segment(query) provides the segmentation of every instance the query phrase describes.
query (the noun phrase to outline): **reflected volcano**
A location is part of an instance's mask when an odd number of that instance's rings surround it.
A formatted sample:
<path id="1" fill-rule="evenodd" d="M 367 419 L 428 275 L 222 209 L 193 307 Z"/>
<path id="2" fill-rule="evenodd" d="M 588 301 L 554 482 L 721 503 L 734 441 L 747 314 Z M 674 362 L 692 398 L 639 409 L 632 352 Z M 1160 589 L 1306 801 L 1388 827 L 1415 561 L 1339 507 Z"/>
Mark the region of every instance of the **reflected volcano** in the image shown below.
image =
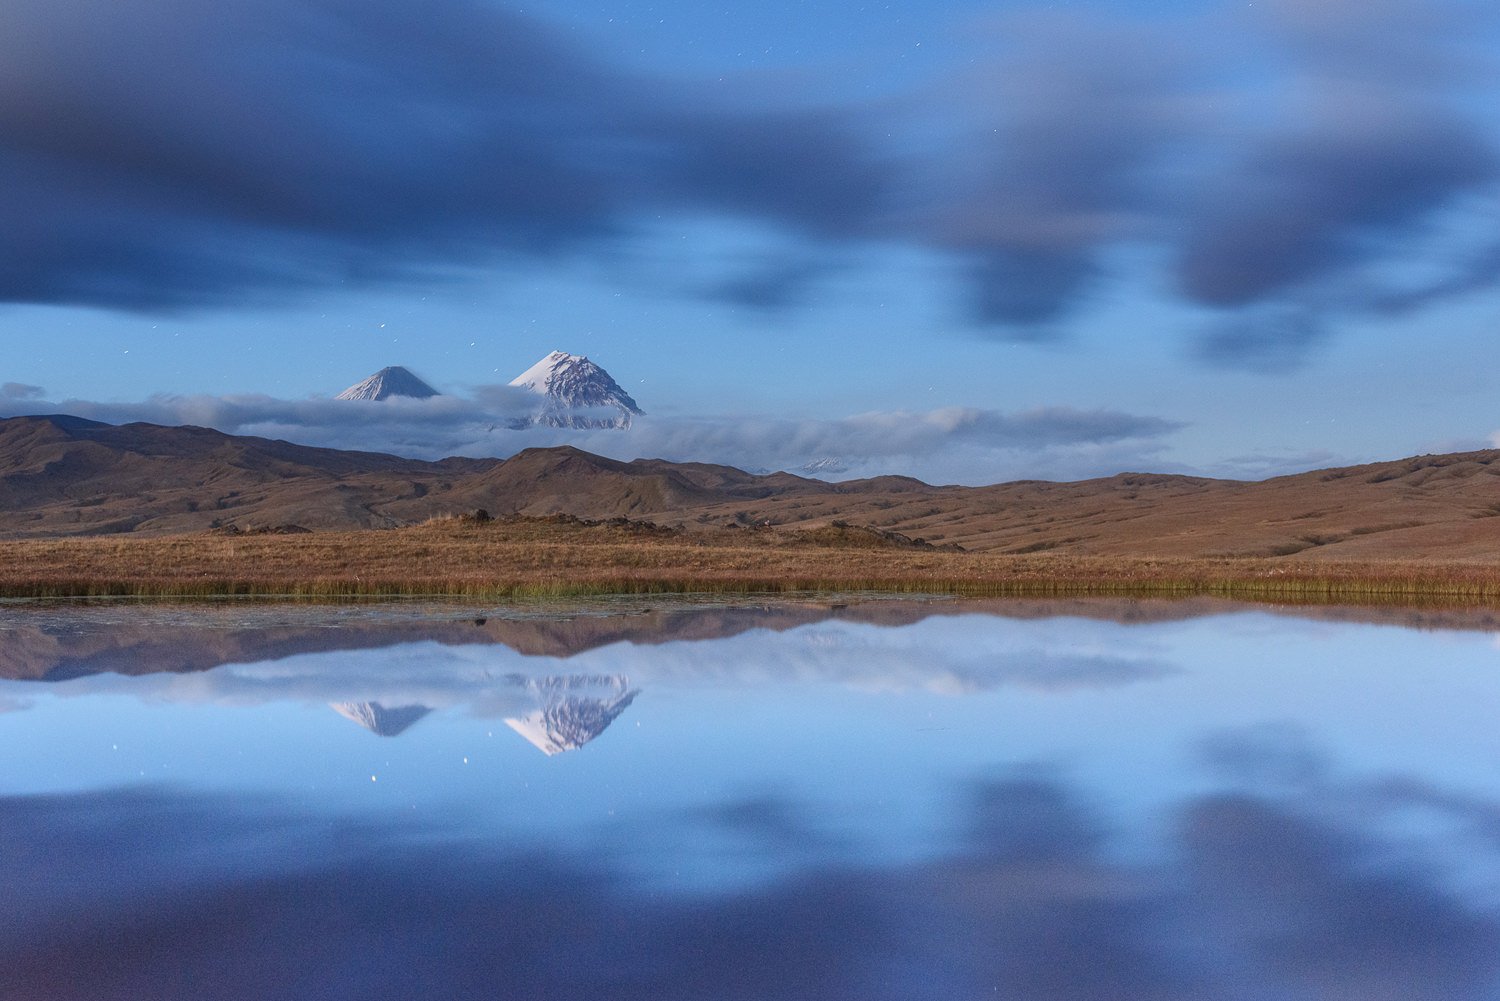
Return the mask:
<path id="1" fill-rule="evenodd" d="M 387 708 L 376 701 L 330 703 L 330 707 L 341 715 L 380 736 L 393 737 L 401 734 L 432 711 L 430 707 L 419 705 L 410 705 Z"/>
<path id="2" fill-rule="evenodd" d="M 623 675 L 585 675 L 530 678 L 514 674 L 509 680 L 532 694 L 540 704 L 536 709 L 524 715 L 504 719 L 507 725 L 548 756 L 580 748 L 600 735 L 632 702 L 640 690 L 630 689 L 628 678 Z"/>

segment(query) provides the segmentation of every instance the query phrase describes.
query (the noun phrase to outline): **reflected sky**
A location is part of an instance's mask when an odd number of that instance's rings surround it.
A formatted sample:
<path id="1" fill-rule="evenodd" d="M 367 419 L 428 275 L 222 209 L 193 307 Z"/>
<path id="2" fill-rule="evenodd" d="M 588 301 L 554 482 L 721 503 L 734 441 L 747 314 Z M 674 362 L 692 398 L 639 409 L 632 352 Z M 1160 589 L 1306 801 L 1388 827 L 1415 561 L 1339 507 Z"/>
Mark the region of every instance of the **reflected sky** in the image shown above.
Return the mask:
<path id="1" fill-rule="evenodd" d="M 7 608 L 0 617 L 0 700 L 0 886 L 0 996 L 35 998 L 189 997 L 209 977 L 226 998 L 437 996 L 583 998 L 1500 998 L 1500 645 L 1485 613 L 1404 625 L 1367 612 L 1291 614 L 1214 604 L 894 602 L 853 599 L 770 605 L 286 608 Z M 142 652 L 176 642 L 154 672 Z"/>

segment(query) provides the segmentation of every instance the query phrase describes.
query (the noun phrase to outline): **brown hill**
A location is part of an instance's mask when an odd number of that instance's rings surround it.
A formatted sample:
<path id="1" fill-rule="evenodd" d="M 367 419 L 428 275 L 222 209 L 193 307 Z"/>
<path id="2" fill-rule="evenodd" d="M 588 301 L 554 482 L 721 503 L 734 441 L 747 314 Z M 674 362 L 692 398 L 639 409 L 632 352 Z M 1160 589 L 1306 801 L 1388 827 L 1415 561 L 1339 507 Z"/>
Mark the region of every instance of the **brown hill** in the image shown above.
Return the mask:
<path id="1" fill-rule="evenodd" d="M 454 459 L 432 464 L 383 454 L 316 448 L 262 438 L 228 435 L 206 428 L 132 424 L 116 426 L 65 416 L 0 419 L 0 534 L 15 537 L 143 531 L 158 534 L 201 530 L 220 524 L 298 523 L 311 528 L 389 527 L 399 523 L 375 510 L 376 504 L 423 494 L 447 478 L 489 468 L 494 462 Z"/>
<path id="2" fill-rule="evenodd" d="M 933 486 L 899 476 L 832 484 L 783 473 L 759 476 L 726 466 L 656 460 L 615 461 L 570 448 L 528 449 L 507 460 L 459 459 L 425 462 L 379 454 L 322 449 L 189 427 L 114 426 L 60 416 L 0 419 L 0 536 L 13 538 L 116 533 L 166 534 L 232 526 L 246 531 L 290 524 L 317 530 L 390 527 L 481 508 L 496 514 L 569 514 L 595 519 L 624 517 L 691 527 L 816 528 L 837 520 L 970 549 L 1015 553 L 1180 557 L 1293 556 L 1299 559 L 1491 561 L 1500 556 L 1500 450 L 1430 456 L 1246 482 L 1171 475 L 1131 474 L 1071 483 L 1026 481 L 983 487 Z"/>

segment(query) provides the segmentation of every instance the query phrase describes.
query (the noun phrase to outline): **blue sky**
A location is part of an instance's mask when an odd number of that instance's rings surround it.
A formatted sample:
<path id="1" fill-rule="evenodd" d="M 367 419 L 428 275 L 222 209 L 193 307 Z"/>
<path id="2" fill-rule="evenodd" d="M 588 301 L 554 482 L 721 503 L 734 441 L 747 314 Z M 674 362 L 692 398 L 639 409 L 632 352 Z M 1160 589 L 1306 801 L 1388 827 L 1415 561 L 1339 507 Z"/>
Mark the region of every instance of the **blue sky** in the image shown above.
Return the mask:
<path id="1" fill-rule="evenodd" d="M 1496 431 L 1500 260 L 1500 26 L 1490 5 L 1466 0 L 1292 3 L 631 4 L 235 0 L 212 6 L 189 0 L 18 0 L 0 14 L 0 191 L 0 412 L 65 408 L 109 419 L 201 419 L 234 431 L 410 452 L 500 454 L 553 438 L 473 434 L 474 421 L 435 433 L 441 414 L 361 434 L 307 406 L 387 364 L 405 364 L 444 392 L 478 401 L 554 347 L 591 356 L 622 382 L 651 417 L 632 432 L 575 439 L 603 452 L 777 467 L 836 454 L 856 473 L 897 472 L 972 482 L 1027 476 L 1067 478 L 1149 467 L 1242 476 L 1489 444 Z M 870 428 L 928 428 L 870 451 Z"/>

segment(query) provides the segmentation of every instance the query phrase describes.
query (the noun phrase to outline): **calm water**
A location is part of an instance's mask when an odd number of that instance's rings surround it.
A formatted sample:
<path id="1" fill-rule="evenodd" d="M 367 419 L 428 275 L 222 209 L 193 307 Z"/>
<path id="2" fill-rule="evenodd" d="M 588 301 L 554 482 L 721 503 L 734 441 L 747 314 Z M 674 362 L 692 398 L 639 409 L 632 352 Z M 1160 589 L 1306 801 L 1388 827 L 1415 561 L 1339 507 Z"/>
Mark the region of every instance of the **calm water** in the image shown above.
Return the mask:
<path id="1" fill-rule="evenodd" d="M 677 602 L 469 607 L 430 604 L 3 607 L 0 621 L 0 998 L 946 999 L 1500 999 L 1500 625 L 1498 616 L 1325 609 L 1295 614 L 1228 605 L 1155 602 L 958 602 L 850 598 L 757 605 Z"/>

